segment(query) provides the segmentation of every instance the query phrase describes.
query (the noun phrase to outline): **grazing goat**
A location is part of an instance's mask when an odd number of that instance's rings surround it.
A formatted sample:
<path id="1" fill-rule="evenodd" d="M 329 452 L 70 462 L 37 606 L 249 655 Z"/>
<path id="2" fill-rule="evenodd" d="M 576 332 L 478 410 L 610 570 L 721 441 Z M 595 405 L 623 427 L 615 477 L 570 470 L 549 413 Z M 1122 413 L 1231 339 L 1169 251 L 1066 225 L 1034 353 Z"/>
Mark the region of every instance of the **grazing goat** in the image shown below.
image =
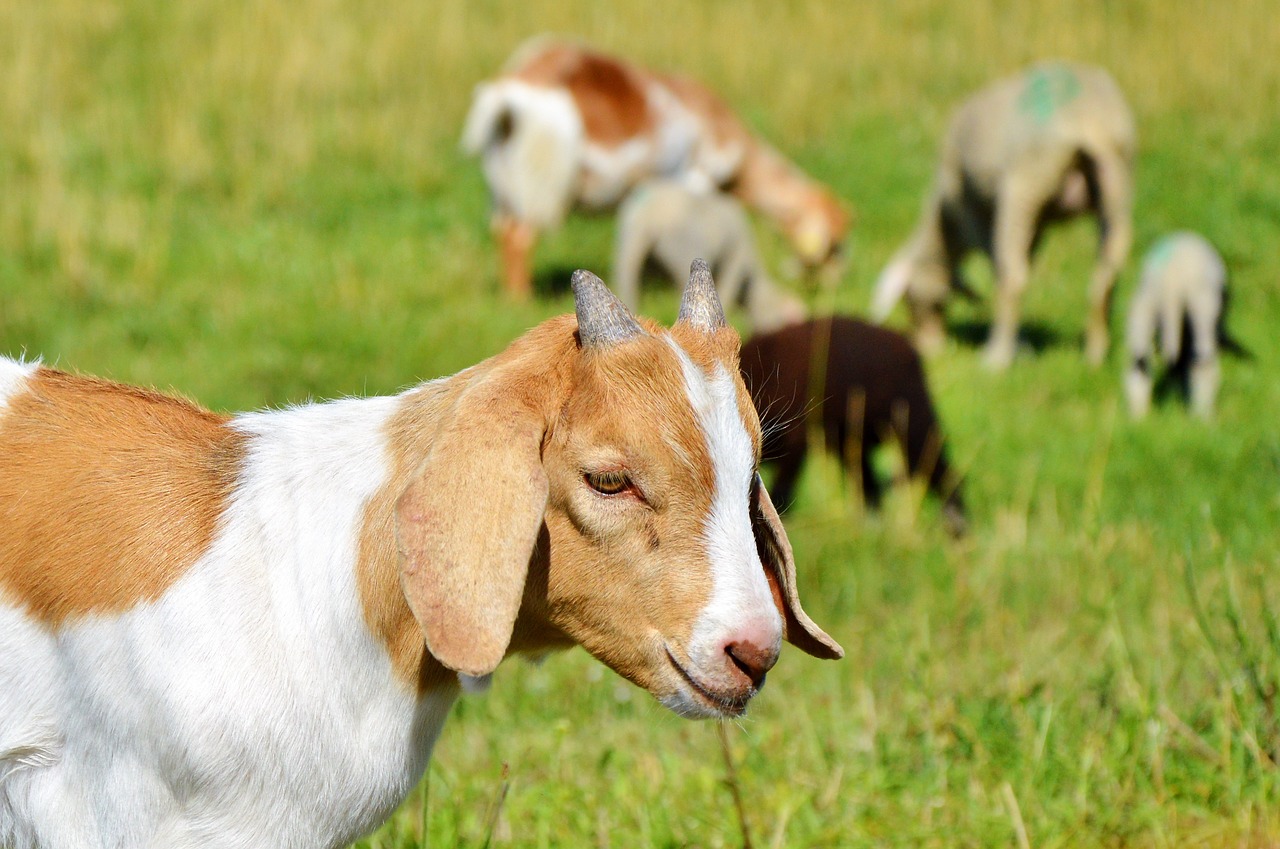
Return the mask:
<path id="1" fill-rule="evenodd" d="M 1133 115 L 1113 79 L 1101 69 L 1078 64 L 1046 63 L 992 84 L 966 101 L 952 119 L 944 141 L 940 164 L 916 231 L 880 275 L 872 308 L 873 318 L 882 322 L 901 296 L 906 296 L 918 346 L 927 353 L 939 349 L 943 338 L 942 310 L 950 291 L 969 292 L 959 268 L 968 250 L 982 249 L 993 262 L 996 279 L 995 313 L 985 355 L 988 366 L 1006 368 L 1015 355 L 1021 298 L 1027 282 L 1030 259 L 1048 223 L 1091 212 L 1099 223 L 1100 245 L 1089 291 L 1086 354 L 1089 363 L 1100 364 L 1106 355 L 1111 291 L 1131 246 L 1132 168 L 1136 139 Z"/>
<path id="2" fill-rule="evenodd" d="M 833 195 L 751 132 L 715 94 L 691 79 L 655 72 L 573 43 L 538 37 L 519 47 L 497 78 L 478 85 L 463 133 L 463 150 L 480 157 L 494 205 L 492 227 L 499 242 L 505 287 L 513 295 L 526 298 L 531 288 L 531 253 L 539 232 L 555 228 L 573 207 L 600 210 L 613 208 L 639 181 L 656 176 L 680 176 L 731 192 L 777 224 L 795 248 L 802 263 L 813 269 L 835 269 L 850 217 Z"/>
<path id="3" fill-rule="evenodd" d="M 1145 256 L 1139 286 L 1130 305 L 1127 327 L 1128 366 L 1124 383 L 1130 412 L 1136 419 L 1145 416 L 1150 407 L 1153 384 L 1155 337 L 1159 332 L 1161 357 L 1167 367 L 1185 371 L 1192 412 L 1205 419 L 1212 417 L 1219 381 L 1218 347 L 1223 338 L 1222 320 L 1226 294 L 1227 269 L 1220 255 L 1204 237 L 1192 232 L 1177 232 L 1161 238 Z M 1191 338 L 1184 341 L 1184 328 Z"/>
<path id="4" fill-rule="evenodd" d="M 858 319 L 839 316 L 808 321 L 749 339 L 742 347 L 741 366 L 746 384 L 761 418 L 764 435 L 764 456 L 779 467 L 770 489 L 784 510 L 789 504 L 808 449 L 809 418 L 819 417 L 827 446 L 846 468 L 853 469 L 850 449 L 855 442 L 861 486 L 867 506 L 876 508 L 882 491 L 871 462 L 874 449 L 890 434 L 902 446 L 909 475 L 927 478 L 930 490 L 942 499 L 944 519 L 950 532 L 960 536 L 968 527 L 959 482 L 947 462 L 942 433 L 929 394 L 919 355 L 903 335 Z"/>
<path id="5" fill-rule="evenodd" d="M 491 673 L 506 655 L 579 644 L 677 713 L 695 717 L 738 716 L 759 689 L 785 638 L 810 654 L 835 659 L 843 650 L 809 620 L 799 605 L 789 542 L 757 474 L 760 428 L 737 371 L 738 336 L 725 324 L 710 275 L 702 265 L 686 289 L 679 320 L 670 331 L 633 317 L 590 273 L 575 274 L 576 315 L 550 319 L 477 366 L 392 397 L 346 400 L 226 418 L 171 396 L 0 359 L 0 844 L 8 849 L 100 847 L 342 847 L 385 819 L 418 781 L 462 680 Z"/>
<path id="6" fill-rule="evenodd" d="M 673 281 L 677 281 L 695 258 L 704 257 L 714 271 L 722 304 L 744 306 L 753 330 L 763 332 L 806 319 L 807 310 L 802 302 L 779 288 L 763 270 L 757 254 L 749 221 L 740 203 L 717 191 L 696 191 L 675 180 L 663 179 L 642 183 L 628 197 L 619 210 L 613 278 L 616 291 L 630 309 L 638 306 L 640 279 L 647 259 L 653 258 Z"/>

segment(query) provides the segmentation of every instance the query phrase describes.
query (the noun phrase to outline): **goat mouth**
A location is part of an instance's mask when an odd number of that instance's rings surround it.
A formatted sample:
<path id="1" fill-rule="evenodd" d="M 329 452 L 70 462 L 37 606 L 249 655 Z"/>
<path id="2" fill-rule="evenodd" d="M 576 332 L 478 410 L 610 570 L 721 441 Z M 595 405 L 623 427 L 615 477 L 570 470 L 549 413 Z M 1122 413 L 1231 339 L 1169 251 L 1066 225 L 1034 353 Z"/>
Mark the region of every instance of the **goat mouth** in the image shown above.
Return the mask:
<path id="1" fill-rule="evenodd" d="M 678 661 L 669 648 L 665 648 L 667 658 L 695 696 L 718 713 L 730 717 L 741 716 L 745 711 L 748 703 L 758 690 L 753 686 L 744 692 L 729 694 L 718 692 L 700 682 Z"/>

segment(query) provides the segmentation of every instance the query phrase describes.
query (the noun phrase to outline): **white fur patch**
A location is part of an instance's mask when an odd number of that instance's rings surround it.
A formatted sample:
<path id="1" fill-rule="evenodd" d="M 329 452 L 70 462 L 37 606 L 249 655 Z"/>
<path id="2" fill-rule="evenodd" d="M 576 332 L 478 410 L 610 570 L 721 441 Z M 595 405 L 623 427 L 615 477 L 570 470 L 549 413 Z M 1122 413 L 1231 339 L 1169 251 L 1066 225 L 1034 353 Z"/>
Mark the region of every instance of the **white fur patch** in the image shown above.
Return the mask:
<path id="1" fill-rule="evenodd" d="M 6 407 L 10 397 L 23 391 L 26 382 L 41 365 L 39 361 L 33 362 L 25 362 L 13 360 L 5 357 L 0 357 L 0 412 Z"/>
<path id="2" fill-rule="evenodd" d="M 705 536 L 713 580 L 712 595 L 696 622 L 687 651 L 692 662 L 700 668 L 714 669 L 723 662 L 723 645 L 740 633 L 764 636 L 758 648 L 777 649 L 782 639 L 782 621 L 773 600 L 758 553 L 750 518 L 750 489 L 755 473 L 754 451 L 739 410 L 735 380 L 719 363 L 712 375 L 705 374 L 672 339 L 684 372 L 686 393 L 705 436 L 714 471 L 715 489 L 705 528 Z"/>
<path id="3" fill-rule="evenodd" d="M 579 190 L 581 203 L 589 209 L 605 209 L 618 203 L 629 188 L 645 175 L 652 172 L 653 144 L 650 138 L 641 136 L 611 147 L 589 143 L 584 147 L 582 165 L 584 174 Z"/>
<path id="4" fill-rule="evenodd" d="M 51 631 L 0 600 L 0 845 L 10 849 L 94 846 L 312 849 L 345 846 L 388 816 L 419 780 L 458 688 L 445 686 L 420 698 L 395 678 L 386 649 L 367 629 L 354 571 L 366 503 L 386 479 L 390 467 L 384 425 L 398 398 L 343 401 L 238 417 L 232 424 L 250 438 L 244 468 L 207 553 L 159 599 L 118 614 L 84 617 Z M 0 364 L 11 385 L 12 364 Z"/>
<path id="5" fill-rule="evenodd" d="M 481 155 L 484 172 L 498 208 L 535 227 L 550 228 L 558 226 L 575 200 L 576 185 L 584 157 L 584 132 L 583 123 L 571 96 L 565 90 L 533 86 L 513 78 L 479 86 L 463 134 L 463 149 Z M 509 134 L 499 134 L 500 123 L 504 118 L 510 122 Z"/>
<path id="6" fill-rule="evenodd" d="M 16 739 L 8 740 L 0 740 L 0 787 L 8 777 L 24 769 L 36 769 L 53 765 L 58 761 L 63 741 L 49 722 L 38 720 L 33 728 L 11 735 Z"/>

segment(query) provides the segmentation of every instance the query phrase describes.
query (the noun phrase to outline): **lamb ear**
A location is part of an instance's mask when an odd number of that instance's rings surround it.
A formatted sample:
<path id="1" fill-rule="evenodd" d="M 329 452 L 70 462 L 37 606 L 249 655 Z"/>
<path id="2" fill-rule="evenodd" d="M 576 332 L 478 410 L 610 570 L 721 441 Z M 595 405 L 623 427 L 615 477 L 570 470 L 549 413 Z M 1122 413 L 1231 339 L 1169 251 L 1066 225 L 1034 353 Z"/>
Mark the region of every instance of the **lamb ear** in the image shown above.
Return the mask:
<path id="1" fill-rule="evenodd" d="M 450 669 L 477 677 L 493 672 L 506 654 L 522 598 L 528 565 L 542 525 L 548 494 L 548 481 L 539 457 L 546 424 L 543 416 L 515 400 L 506 381 L 485 378 L 465 391 L 442 428 L 422 468 L 400 497 L 396 509 L 396 530 L 402 590 L 432 655 Z"/>
<path id="2" fill-rule="evenodd" d="M 913 262 L 907 257 L 899 255 L 892 260 L 881 273 L 877 281 L 870 311 L 871 319 L 879 324 L 885 320 L 905 294 L 909 286 L 913 269 Z"/>
<path id="3" fill-rule="evenodd" d="M 790 544 L 780 519 L 762 482 L 757 474 L 751 508 L 751 518 L 759 554 L 784 623 L 784 639 L 810 655 L 822 659 L 841 659 L 844 655 L 843 648 L 810 619 L 801 606 L 797 590 L 794 560 Z"/>

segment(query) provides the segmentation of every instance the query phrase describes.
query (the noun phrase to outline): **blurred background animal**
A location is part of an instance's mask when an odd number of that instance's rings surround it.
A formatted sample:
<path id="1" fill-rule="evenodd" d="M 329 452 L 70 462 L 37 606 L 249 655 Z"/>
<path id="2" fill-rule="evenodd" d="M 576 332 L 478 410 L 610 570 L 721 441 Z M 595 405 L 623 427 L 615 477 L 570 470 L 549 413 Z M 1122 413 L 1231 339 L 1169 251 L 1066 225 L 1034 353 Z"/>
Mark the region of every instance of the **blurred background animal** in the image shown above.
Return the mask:
<path id="1" fill-rule="evenodd" d="M 556 228 L 571 209 L 605 210 L 614 207 L 640 180 L 659 175 L 684 175 L 709 187 L 725 188 L 780 227 L 805 266 L 815 270 L 834 269 L 849 226 L 849 215 L 834 195 L 758 137 L 710 90 L 687 78 L 655 72 L 571 42 L 537 38 L 519 47 L 497 77 L 477 87 L 463 133 L 463 149 L 480 158 L 493 203 L 492 226 L 500 247 L 504 286 L 513 295 L 526 298 L 532 289 L 531 254 L 539 233 Z"/>
<path id="2" fill-rule="evenodd" d="M 783 290 L 765 273 L 757 253 L 749 220 L 741 204 L 733 197 L 714 190 L 694 190 L 675 179 L 657 179 L 640 184 L 628 197 L 619 209 L 614 266 L 614 284 L 622 302 L 635 311 L 638 307 L 640 282 L 647 261 L 653 261 L 673 283 L 681 283 L 695 258 L 704 258 L 715 272 L 721 302 L 727 307 L 743 306 L 754 331 L 763 332 L 806 319 L 808 311 L 802 301 Z"/>
<path id="3" fill-rule="evenodd" d="M 902 445 L 908 475 L 927 480 L 929 489 L 942 500 L 944 520 L 950 532 L 958 536 L 968 528 L 959 479 L 947 461 L 942 431 L 929 393 L 920 357 L 909 341 L 897 332 L 851 317 L 835 316 L 810 320 L 749 339 L 742 347 L 740 362 L 746 384 L 761 418 L 764 435 L 763 457 L 778 467 L 769 489 L 781 510 L 789 506 L 809 448 L 809 422 L 820 423 L 827 449 L 837 455 L 844 468 L 857 472 L 867 506 L 877 508 L 881 499 L 881 485 L 872 464 L 873 452 L 888 437 Z"/>
<path id="4" fill-rule="evenodd" d="M 982 250 L 993 262 L 996 281 L 995 311 L 985 355 L 988 366 L 1007 368 L 1015 355 L 1021 296 L 1027 283 L 1031 257 L 1048 223 L 1084 214 L 1096 216 L 1101 241 L 1090 284 L 1085 346 L 1088 362 L 1100 365 L 1108 348 L 1108 317 L 1112 288 L 1131 247 L 1132 169 L 1137 139 L 1133 115 L 1117 84 L 1105 71 L 1088 65 L 1058 62 L 1036 65 L 1018 75 L 999 80 L 970 97 L 954 115 L 945 136 L 937 173 L 915 232 L 884 269 L 877 286 L 871 314 L 880 322 L 905 295 L 918 345 L 927 353 L 938 349 L 943 341 L 943 307 L 951 291 L 967 291 L 959 265 L 969 250 Z"/>
<path id="5" fill-rule="evenodd" d="M 1220 254 L 1208 240 L 1195 232 L 1179 231 L 1160 238 L 1144 257 L 1139 286 L 1130 304 L 1127 325 L 1128 364 L 1124 383 L 1130 413 L 1136 418 L 1144 417 L 1150 408 L 1153 390 L 1157 335 L 1159 356 L 1171 374 L 1184 380 L 1191 409 L 1198 417 L 1211 418 L 1220 382 L 1219 347 L 1247 356 L 1247 351 L 1227 334 L 1224 322 L 1227 293 L 1227 268 Z"/>

